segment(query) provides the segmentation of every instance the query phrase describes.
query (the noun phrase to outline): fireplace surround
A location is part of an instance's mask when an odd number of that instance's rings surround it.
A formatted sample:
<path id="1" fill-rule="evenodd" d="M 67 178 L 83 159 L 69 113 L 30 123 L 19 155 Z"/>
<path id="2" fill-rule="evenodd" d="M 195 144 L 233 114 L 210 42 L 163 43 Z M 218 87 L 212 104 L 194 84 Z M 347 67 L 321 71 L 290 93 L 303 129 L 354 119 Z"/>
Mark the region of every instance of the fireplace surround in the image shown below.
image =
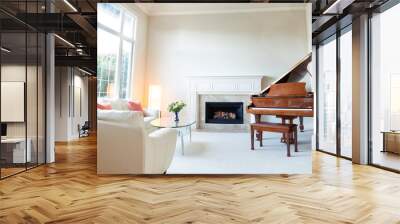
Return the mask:
<path id="1" fill-rule="evenodd" d="M 251 115 L 246 111 L 245 106 L 249 104 L 250 96 L 245 94 L 238 95 L 230 94 L 200 94 L 198 103 L 199 111 L 197 120 L 199 129 L 207 130 L 222 131 L 247 131 L 249 127 L 249 123 L 251 119 Z M 209 112 L 207 120 L 207 108 Z"/>
<path id="2" fill-rule="evenodd" d="M 248 125 L 253 118 L 247 112 L 244 106 L 248 105 L 252 94 L 260 93 L 263 76 L 261 75 L 247 75 L 227 76 L 215 75 L 213 76 L 187 76 L 188 85 L 187 83 L 188 107 L 187 111 L 190 118 L 196 121 L 196 129 L 212 130 L 217 131 L 247 131 L 249 127 Z M 206 102 L 213 102 L 242 103 L 243 119 L 242 123 L 228 123 L 225 121 L 220 121 L 225 123 L 206 123 Z M 232 116 L 228 114 L 220 113 L 223 116 Z"/>

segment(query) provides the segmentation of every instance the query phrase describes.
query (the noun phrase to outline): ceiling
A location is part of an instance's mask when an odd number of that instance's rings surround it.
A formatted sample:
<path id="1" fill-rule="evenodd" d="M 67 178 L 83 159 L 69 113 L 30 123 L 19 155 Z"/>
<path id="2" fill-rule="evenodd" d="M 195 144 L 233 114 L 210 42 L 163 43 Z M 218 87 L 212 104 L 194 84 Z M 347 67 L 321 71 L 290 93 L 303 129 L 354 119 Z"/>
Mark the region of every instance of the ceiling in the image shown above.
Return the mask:
<path id="1" fill-rule="evenodd" d="M 141 9 L 150 15 L 203 14 L 266 11 L 293 10 L 304 9 L 304 3 L 312 3 L 312 25 L 313 43 L 315 44 L 335 33 L 339 29 L 351 23 L 353 17 L 393 0 L 230 0 L 228 4 L 223 0 L 207 0 L 213 4 L 207 3 L 203 0 L 190 0 L 190 2 L 201 2 L 203 4 L 181 3 L 185 0 L 141 0 L 137 1 L 131 0 L 67 0 L 69 4 L 62 0 L 35 0 L 31 1 L 21 0 L 0 0 L 0 23 L 2 31 L 14 33 L 24 31 L 27 27 L 40 32 L 48 32 L 55 33 L 75 46 L 73 47 L 56 37 L 56 65 L 62 65 L 76 66 L 90 70 L 91 74 L 96 74 L 97 24 L 97 3 L 130 2 L 136 2 Z M 55 10 L 48 14 L 49 7 L 46 8 L 46 2 Z M 182 2 L 178 4 L 161 4 L 176 2 Z M 263 3 L 281 3 L 279 4 L 261 4 Z"/>
<path id="2" fill-rule="evenodd" d="M 85 69 L 91 73 L 96 75 L 96 51 L 97 43 L 96 38 L 97 14 L 96 9 L 97 1 L 89 0 L 68 0 L 69 5 L 63 0 L 0 0 L 0 23 L 3 34 L 3 39 L 8 38 L 3 43 L 7 42 L 8 47 L 14 50 L 7 56 L 16 58 L 27 53 L 23 50 L 25 46 L 24 40 L 21 44 L 20 39 L 25 36 L 24 33 L 27 27 L 31 31 L 43 33 L 44 32 L 55 33 L 62 38 L 55 37 L 55 43 L 56 65 L 63 65 L 76 66 Z M 28 58 L 30 58 L 29 53 L 32 46 L 27 45 Z M 70 44 L 62 40 L 67 40 Z"/>

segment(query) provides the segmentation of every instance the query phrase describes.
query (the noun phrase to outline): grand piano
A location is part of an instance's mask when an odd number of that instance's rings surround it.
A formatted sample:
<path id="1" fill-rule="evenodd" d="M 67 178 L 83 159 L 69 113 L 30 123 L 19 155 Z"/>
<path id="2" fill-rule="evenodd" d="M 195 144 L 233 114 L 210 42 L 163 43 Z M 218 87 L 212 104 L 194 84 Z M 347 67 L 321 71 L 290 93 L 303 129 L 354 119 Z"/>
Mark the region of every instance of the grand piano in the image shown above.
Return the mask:
<path id="1" fill-rule="evenodd" d="M 307 91 L 305 82 L 300 81 L 310 74 L 307 69 L 307 65 L 311 62 L 311 53 L 309 53 L 286 73 L 274 82 L 261 91 L 259 94 L 251 96 L 251 101 L 247 108 L 247 112 L 255 115 L 255 122 L 260 122 L 262 115 L 271 115 L 282 119 L 282 123 L 288 121 L 292 123 L 294 119 L 299 118 L 300 125 L 299 126 L 302 132 L 304 128 L 303 123 L 303 117 L 313 117 L 314 113 L 313 109 L 314 101 L 314 95 L 312 91 Z"/>

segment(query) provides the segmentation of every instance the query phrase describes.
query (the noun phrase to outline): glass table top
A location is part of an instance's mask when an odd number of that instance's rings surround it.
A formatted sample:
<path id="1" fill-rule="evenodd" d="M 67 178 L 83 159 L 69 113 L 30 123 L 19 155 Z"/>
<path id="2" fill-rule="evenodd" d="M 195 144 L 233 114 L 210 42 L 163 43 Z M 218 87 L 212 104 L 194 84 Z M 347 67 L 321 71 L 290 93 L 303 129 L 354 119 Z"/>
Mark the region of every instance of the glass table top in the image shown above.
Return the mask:
<path id="1" fill-rule="evenodd" d="M 156 119 L 152 121 L 151 120 L 151 125 L 155 127 L 164 128 L 178 128 L 187 127 L 192 125 L 195 124 L 195 121 L 193 120 L 182 118 L 181 117 L 179 121 L 174 121 L 174 117 L 164 117 Z"/>
<path id="2" fill-rule="evenodd" d="M 391 130 L 387 131 L 381 131 L 381 133 L 395 134 L 400 134 L 400 130 Z"/>

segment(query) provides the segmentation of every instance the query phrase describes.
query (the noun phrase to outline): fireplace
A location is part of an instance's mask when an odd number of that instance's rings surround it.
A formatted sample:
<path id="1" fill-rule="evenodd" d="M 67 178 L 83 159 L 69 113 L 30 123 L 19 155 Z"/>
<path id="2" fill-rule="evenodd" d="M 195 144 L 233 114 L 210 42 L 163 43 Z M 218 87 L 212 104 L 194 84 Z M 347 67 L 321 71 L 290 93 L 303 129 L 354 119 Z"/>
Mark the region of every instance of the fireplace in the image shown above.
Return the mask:
<path id="1" fill-rule="evenodd" d="M 243 102 L 205 102 L 205 123 L 224 124 L 243 124 Z"/>

